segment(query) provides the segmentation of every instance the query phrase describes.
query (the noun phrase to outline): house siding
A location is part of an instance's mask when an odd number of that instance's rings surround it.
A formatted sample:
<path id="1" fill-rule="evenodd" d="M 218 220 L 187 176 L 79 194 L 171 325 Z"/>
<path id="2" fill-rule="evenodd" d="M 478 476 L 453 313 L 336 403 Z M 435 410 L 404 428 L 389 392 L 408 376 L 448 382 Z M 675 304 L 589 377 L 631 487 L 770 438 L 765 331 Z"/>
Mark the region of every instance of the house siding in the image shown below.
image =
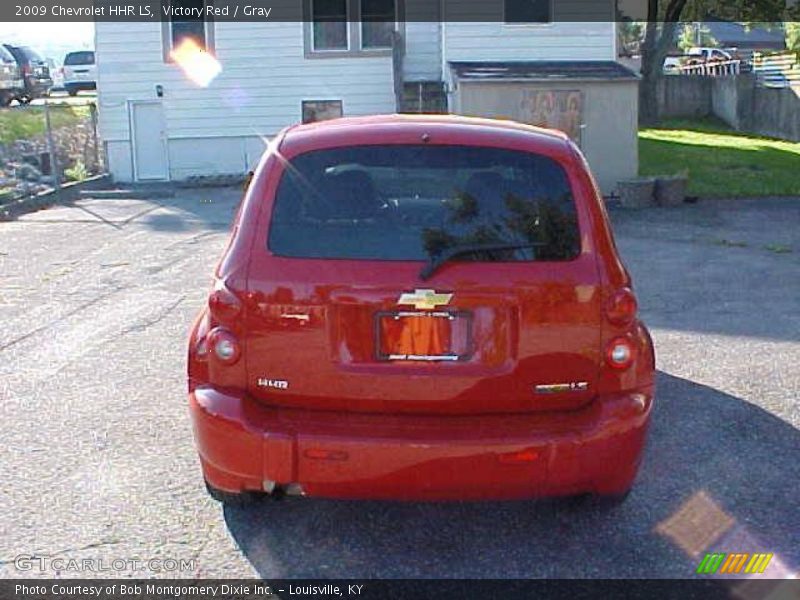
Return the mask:
<path id="1" fill-rule="evenodd" d="M 441 24 L 437 22 L 409 22 L 405 24 L 406 50 L 403 73 L 404 80 L 408 82 L 435 81 L 441 80 L 442 74 L 441 35 Z"/>
<path id="2" fill-rule="evenodd" d="M 309 57 L 306 53 L 303 22 L 218 22 L 214 24 L 215 52 L 223 70 L 206 89 L 193 84 L 176 65 L 164 63 L 161 23 L 98 22 L 95 26 L 98 72 L 100 132 L 106 146 L 110 170 L 115 179 L 128 182 L 135 177 L 129 109 L 132 101 L 156 101 L 163 107 L 165 150 L 170 179 L 221 173 L 241 173 L 254 166 L 263 152 L 265 141 L 286 126 L 300 121 L 302 100 L 341 100 L 345 116 L 395 112 L 396 104 L 392 55 L 375 56 Z M 451 109 L 458 110 L 457 84 L 450 79 L 449 61 L 615 60 L 615 25 L 612 21 L 578 22 L 560 20 L 551 24 L 507 25 L 491 14 L 482 22 L 414 20 L 414 15 L 440 9 L 425 0 L 408 0 L 409 19 L 403 26 L 405 49 L 402 77 L 407 82 L 445 82 Z M 475 0 L 443 0 L 445 16 L 455 10 L 482 10 L 503 5 Z M 559 10 L 579 10 L 583 5 L 601 6 L 594 0 L 566 0 L 558 3 Z M 157 98 L 156 86 L 163 87 L 163 98 Z"/>
<path id="3" fill-rule="evenodd" d="M 98 58 L 99 120 L 100 133 L 107 145 L 111 173 L 120 181 L 130 180 L 132 176 L 128 101 L 156 99 L 156 85 L 164 86 L 163 104 L 171 179 L 181 179 L 192 175 L 241 172 L 255 164 L 263 150 L 263 138 L 271 137 L 284 127 L 301 120 L 301 101 L 315 99 L 342 100 L 345 115 L 362 115 L 395 111 L 391 56 L 324 58 L 305 58 L 303 41 L 303 24 L 296 22 L 239 23 L 219 22 L 215 24 L 215 51 L 223 70 L 207 88 L 200 88 L 187 79 L 178 67 L 163 61 L 161 23 L 132 23 L 98 22 L 96 26 L 96 49 Z"/>

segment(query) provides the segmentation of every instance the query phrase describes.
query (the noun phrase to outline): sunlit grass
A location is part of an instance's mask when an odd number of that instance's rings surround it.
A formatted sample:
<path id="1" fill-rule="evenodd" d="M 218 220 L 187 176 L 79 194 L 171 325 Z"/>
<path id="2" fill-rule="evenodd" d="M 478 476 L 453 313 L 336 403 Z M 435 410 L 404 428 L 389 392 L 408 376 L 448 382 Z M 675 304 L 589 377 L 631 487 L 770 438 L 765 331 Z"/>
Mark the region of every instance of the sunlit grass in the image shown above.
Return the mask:
<path id="1" fill-rule="evenodd" d="M 11 108 L 0 110 L 0 144 L 7 144 L 22 139 L 29 139 L 44 135 L 46 131 L 44 109 L 40 106 L 25 106 L 27 107 Z M 89 117 L 89 105 L 63 105 L 51 106 L 51 125 L 55 128 L 76 123 Z"/>
<path id="2" fill-rule="evenodd" d="M 734 132 L 721 123 L 709 120 L 688 121 L 676 120 L 665 122 L 657 127 L 641 129 L 639 133 L 640 173 L 646 176 L 679 174 L 684 173 L 689 175 L 689 194 L 716 197 L 800 195 L 800 144 L 796 143 Z"/>

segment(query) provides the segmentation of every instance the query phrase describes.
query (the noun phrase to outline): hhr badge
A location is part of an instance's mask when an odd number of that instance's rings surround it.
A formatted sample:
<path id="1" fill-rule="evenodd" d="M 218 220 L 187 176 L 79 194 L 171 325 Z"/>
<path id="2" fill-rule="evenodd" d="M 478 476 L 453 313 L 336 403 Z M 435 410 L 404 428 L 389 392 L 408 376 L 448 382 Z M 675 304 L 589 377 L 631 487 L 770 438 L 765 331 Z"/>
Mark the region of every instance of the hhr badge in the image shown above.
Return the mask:
<path id="1" fill-rule="evenodd" d="M 286 380 L 276 380 L 265 378 L 258 378 L 257 383 L 258 387 L 278 389 L 285 390 L 289 388 L 289 382 Z"/>
<path id="2" fill-rule="evenodd" d="M 548 394 L 566 392 L 571 392 L 584 391 L 588 390 L 588 382 L 570 382 L 566 383 L 536 385 L 535 390 L 537 394 Z"/>
<path id="3" fill-rule="evenodd" d="M 399 297 L 397 305 L 411 305 L 418 310 L 434 310 L 437 306 L 448 305 L 454 294 L 441 293 L 428 289 L 418 289 L 411 293 L 404 293 Z"/>

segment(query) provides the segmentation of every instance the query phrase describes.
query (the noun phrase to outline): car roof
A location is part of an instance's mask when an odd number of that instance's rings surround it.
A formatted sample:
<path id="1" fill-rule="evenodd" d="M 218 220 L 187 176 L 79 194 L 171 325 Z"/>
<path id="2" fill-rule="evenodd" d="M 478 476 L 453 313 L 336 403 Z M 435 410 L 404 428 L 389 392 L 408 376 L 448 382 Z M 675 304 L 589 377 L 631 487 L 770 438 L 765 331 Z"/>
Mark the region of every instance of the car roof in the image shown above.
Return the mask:
<path id="1" fill-rule="evenodd" d="M 16 58 L 19 55 L 26 60 L 32 58 L 39 58 L 40 56 L 36 50 L 29 46 L 18 46 L 10 44 L 3 44 Z"/>
<path id="2" fill-rule="evenodd" d="M 393 114 L 359 117 L 349 117 L 292 126 L 285 131 L 281 144 L 281 152 L 293 155 L 312 150 L 346 145 L 432 142 L 463 145 L 523 146 L 545 154 L 563 154 L 569 149 L 569 137 L 561 132 L 507 120 L 449 115 L 414 115 Z"/>

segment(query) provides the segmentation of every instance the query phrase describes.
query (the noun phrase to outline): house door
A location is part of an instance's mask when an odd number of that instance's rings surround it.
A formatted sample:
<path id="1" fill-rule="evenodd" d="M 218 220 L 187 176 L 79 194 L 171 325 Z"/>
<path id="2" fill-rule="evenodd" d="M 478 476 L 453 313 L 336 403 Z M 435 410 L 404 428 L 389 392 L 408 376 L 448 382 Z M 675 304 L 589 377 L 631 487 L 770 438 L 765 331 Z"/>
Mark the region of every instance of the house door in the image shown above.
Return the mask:
<path id="1" fill-rule="evenodd" d="M 166 180 L 168 176 L 166 133 L 162 103 L 155 101 L 147 102 L 131 102 L 130 107 L 130 114 L 132 138 L 134 175 L 137 181 L 156 180 Z"/>

